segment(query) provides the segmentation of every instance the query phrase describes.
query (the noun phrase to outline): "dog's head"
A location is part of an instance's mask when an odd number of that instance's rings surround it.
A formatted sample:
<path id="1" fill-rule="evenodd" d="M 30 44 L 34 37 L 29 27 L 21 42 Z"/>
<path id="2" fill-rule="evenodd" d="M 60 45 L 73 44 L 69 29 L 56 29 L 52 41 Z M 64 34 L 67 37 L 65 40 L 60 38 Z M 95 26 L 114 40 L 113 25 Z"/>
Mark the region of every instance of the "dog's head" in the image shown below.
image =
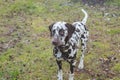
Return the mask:
<path id="1" fill-rule="evenodd" d="M 51 24 L 49 27 L 50 32 L 52 39 L 52 44 L 55 46 L 61 46 L 66 44 L 66 43 L 72 35 L 75 29 L 76 28 L 72 25 L 68 23 L 64 22 L 58 22 Z"/>

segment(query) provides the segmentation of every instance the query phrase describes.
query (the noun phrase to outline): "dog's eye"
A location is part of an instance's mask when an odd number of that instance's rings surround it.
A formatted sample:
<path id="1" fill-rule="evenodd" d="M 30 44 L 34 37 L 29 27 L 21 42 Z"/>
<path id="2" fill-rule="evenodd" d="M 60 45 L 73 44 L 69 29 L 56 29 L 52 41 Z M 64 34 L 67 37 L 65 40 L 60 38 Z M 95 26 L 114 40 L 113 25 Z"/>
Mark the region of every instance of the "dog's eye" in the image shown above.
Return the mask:
<path id="1" fill-rule="evenodd" d="M 80 30 L 78 29 L 76 29 L 76 32 L 80 32 Z"/>
<path id="2" fill-rule="evenodd" d="M 64 36 L 64 30 L 62 29 L 60 29 L 59 34 L 62 36 Z"/>

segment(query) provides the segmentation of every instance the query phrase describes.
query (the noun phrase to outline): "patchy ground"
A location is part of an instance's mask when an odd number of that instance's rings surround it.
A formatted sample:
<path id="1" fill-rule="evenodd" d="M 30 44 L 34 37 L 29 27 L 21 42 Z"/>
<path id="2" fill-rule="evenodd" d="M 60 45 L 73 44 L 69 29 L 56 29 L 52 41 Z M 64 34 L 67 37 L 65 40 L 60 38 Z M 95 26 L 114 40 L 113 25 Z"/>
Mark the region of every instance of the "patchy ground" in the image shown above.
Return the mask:
<path id="1" fill-rule="evenodd" d="M 75 76 L 75 80 L 120 80 L 120 46 L 120 11 L 118 6 L 100 7 L 101 6 L 92 7 L 86 6 L 79 3 L 70 3 L 66 0 L 59 0 L 61 1 L 53 0 L 49 1 L 39 0 L 32 1 L 32 0 L 28 1 L 22 0 L 21 1 L 17 0 L 9 0 L 7 1 L 0 1 L 0 80 L 56 80 L 57 66 L 55 62 L 55 59 L 52 54 L 52 46 L 50 42 L 49 32 L 48 29 L 48 25 L 56 21 L 65 21 L 70 22 L 77 21 L 82 19 L 84 15 L 81 11 L 81 8 L 83 8 L 88 12 L 89 16 L 87 24 L 87 26 L 90 32 L 90 38 L 88 44 L 88 50 L 86 54 L 85 55 L 85 67 L 82 71 L 77 71 L 77 64 L 76 67 Z M 63 65 L 64 71 L 64 79 L 67 80 L 68 76 L 69 66 L 65 61 Z M 77 60 L 79 61 L 80 51 L 79 51 L 77 56 Z"/>

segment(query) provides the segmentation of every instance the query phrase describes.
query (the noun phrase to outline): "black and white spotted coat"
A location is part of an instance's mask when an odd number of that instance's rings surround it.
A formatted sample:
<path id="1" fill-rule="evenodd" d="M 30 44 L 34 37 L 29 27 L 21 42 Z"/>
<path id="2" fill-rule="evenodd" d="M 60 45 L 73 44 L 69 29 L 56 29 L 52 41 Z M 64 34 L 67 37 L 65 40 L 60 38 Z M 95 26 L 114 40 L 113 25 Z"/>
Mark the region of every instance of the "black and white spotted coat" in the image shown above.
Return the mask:
<path id="1" fill-rule="evenodd" d="M 62 64 L 63 59 L 64 60 L 67 61 L 70 65 L 70 69 L 69 80 L 73 80 L 74 78 L 74 67 L 76 63 L 76 55 L 79 48 L 79 44 L 81 43 L 81 56 L 80 61 L 78 67 L 80 69 L 82 69 L 84 66 L 84 55 L 86 48 L 86 43 L 88 39 L 89 33 L 89 32 L 86 27 L 85 24 L 87 20 L 87 18 L 88 16 L 86 11 L 82 9 L 82 11 L 85 15 L 84 19 L 80 22 L 75 22 L 72 24 L 71 24 L 64 22 L 57 22 L 50 25 L 49 28 L 51 34 L 52 40 L 52 44 L 54 45 L 53 54 L 56 58 L 56 61 L 59 69 L 58 70 L 58 80 L 63 80 Z"/>
<path id="2" fill-rule="evenodd" d="M 86 29 L 85 25 L 81 24 L 83 23 L 78 22 L 74 22 L 73 24 L 75 28 L 75 30 L 71 37 L 67 42 L 68 43 L 64 43 L 66 44 L 58 47 L 55 46 L 53 50 L 54 54 L 54 55 L 57 59 L 58 60 L 65 60 L 70 61 L 76 58 L 76 54 L 78 50 L 80 43 L 80 39 L 82 41 L 81 44 L 82 45 L 87 44 L 83 42 L 85 41 L 86 43 L 88 38 L 88 34 L 89 34 L 87 29 Z M 85 40 L 82 40 L 83 39 Z"/>

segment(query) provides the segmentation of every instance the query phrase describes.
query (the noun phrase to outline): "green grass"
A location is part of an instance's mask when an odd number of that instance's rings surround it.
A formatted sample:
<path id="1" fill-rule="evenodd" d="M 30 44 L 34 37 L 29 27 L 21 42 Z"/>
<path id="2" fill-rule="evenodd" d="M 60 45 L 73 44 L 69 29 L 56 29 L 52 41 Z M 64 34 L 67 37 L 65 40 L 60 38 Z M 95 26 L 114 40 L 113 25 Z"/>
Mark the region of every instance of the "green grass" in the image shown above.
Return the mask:
<path id="1" fill-rule="evenodd" d="M 110 0 L 112 1 L 107 1 L 107 3 L 105 4 L 109 5 L 120 6 L 120 0 Z"/>
<path id="2" fill-rule="evenodd" d="M 84 15 L 81 11 L 82 7 L 83 8 L 88 12 L 89 16 L 87 24 L 87 26 L 90 32 L 90 37 L 89 39 L 87 52 L 85 55 L 85 67 L 84 71 L 76 72 L 75 73 L 75 80 L 90 80 L 94 79 L 99 80 L 119 80 L 119 74 L 118 76 L 120 70 L 119 65 L 120 67 L 119 61 L 120 63 L 119 47 L 120 37 L 119 39 L 120 33 L 120 25 L 119 21 L 120 21 L 119 15 L 120 13 L 118 8 L 117 10 L 115 5 L 114 7 L 114 4 L 119 4 L 114 1 L 114 3 L 112 7 L 108 8 L 103 12 L 107 12 L 111 14 L 116 14 L 117 17 L 109 16 L 103 17 L 101 10 L 101 8 L 97 7 L 96 8 L 85 6 L 79 3 L 75 3 L 67 4 L 70 2 L 66 0 L 48 0 L 50 1 L 40 0 L 8 0 L 6 1 L 0 1 L 0 80 L 56 80 L 57 78 L 56 73 L 57 75 L 57 65 L 55 61 L 55 59 L 52 52 L 52 48 L 49 31 L 48 26 L 54 22 L 59 21 L 64 21 L 71 22 L 75 21 L 82 20 L 82 19 Z M 69 64 L 63 61 L 64 79 L 68 80 Z M 77 60 L 79 61 L 80 51 L 80 49 L 77 56 Z M 107 60 L 109 60 L 109 57 L 113 57 L 110 62 L 107 63 Z M 106 67 L 110 72 L 105 72 Z M 106 19 L 110 17 L 110 21 Z M 113 3 L 107 3 L 108 5 Z M 78 64 L 79 63 L 77 63 L 76 68 Z"/>
<path id="3" fill-rule="evenodd" d="M 119 69 L 120 71 L 120 63 L 117 63 L 117 65 L 116 63 L 112 69 L 118 73 L 120 73 Z"/>
<path id="4" fill-rule="evenodd" d="M 120 34 L 120 29 L 112 29 L 107 32 L 112 35 L 119 34 Z"/>

